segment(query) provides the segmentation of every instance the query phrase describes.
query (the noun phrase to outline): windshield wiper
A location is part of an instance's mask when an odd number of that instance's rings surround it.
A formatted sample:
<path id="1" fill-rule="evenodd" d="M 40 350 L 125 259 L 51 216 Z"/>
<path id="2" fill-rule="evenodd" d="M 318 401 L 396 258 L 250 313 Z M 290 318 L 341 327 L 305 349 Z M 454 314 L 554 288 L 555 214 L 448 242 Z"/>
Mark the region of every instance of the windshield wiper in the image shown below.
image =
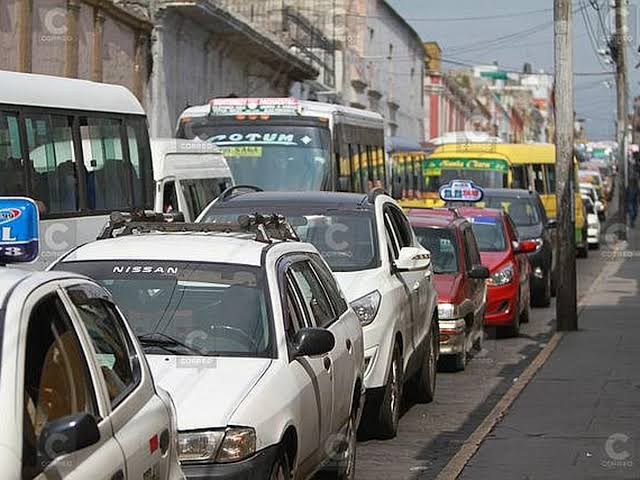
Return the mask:
<path id="1" fill-rule="evenodd" d="M 154 332 L 146 334 L 140 335 L 137 337 L 143 346 L 158 347 L 174 354 L 179 354 L 180 352 L 176 350 L 176 347 L 196 355 L 202 356 L 205 354 L 199 350 L 184 343 L 168 335 L 158 332 Z"/>

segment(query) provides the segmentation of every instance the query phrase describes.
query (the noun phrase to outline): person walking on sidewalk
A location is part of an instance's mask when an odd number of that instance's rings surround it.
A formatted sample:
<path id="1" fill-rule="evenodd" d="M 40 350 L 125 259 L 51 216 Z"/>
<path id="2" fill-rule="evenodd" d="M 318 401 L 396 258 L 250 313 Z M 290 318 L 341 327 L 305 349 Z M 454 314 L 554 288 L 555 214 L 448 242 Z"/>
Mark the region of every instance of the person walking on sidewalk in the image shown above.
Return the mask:
<path id="1" fill-rule="evenodd" d="M 638 183 L 638 178 L 634 173 L 629 179 L 629 183 L 627 187 L 626 196 L 626 202 L 627 214 L 629 218 L 630 225 L 631 229 L 635 227 L 635 222 L 637 218 L 638 214 L 638 204 L 640 200 L 640 191 Z"/>

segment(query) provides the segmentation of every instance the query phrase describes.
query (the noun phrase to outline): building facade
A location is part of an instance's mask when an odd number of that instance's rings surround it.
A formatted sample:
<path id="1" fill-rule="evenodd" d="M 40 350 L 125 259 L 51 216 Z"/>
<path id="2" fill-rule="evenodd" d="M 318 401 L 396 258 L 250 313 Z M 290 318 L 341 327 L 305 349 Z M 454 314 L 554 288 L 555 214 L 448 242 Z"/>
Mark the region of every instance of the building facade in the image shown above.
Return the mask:
<path id="1" fill-rule="evenodd" d="M 289 50 L 312 64 L 319 72 L 317 79 L 297 86 L 292 93 L 298 96 L 347 105 L 381 113 L 385 117 L 387 136 L 404 136 L 420 142 L 424 134 L 424 98 L 422 92 L 424 73 L 424 50 L 420 37 L 398 13 L 384 0 L 221 0 L 227 8 L 241 15 L 259 28 L 277 35 Z"/>

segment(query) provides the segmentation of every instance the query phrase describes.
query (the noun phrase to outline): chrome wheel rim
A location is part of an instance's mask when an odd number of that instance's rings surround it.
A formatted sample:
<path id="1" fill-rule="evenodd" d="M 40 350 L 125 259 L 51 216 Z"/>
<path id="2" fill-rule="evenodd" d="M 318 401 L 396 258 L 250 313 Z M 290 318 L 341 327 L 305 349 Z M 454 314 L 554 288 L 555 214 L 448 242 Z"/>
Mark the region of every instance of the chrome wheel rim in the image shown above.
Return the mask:
<path id="1" fill-rule="evenodd" d="M 394 421 L 394 424 L 399 416 L 399 399 L 400 395 L 399 374 L 399 366 L 397 358 L 394 358 L 391 369 L 391 384 L 390 407 Z"/>

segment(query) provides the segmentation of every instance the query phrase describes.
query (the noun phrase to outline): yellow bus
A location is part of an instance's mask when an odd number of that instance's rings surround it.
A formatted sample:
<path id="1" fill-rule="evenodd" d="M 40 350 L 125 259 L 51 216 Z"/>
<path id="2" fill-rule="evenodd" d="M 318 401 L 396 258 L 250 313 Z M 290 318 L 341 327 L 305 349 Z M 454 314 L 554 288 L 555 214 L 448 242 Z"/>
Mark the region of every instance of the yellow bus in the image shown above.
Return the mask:
<path id="1" fill-rule="evenodd" d="M 405 195 L 397 196 L 402 206 L 408 208 L 432 207 L 443 206 L 438 194 L 439 187 L 456 178 L 472 180 L 483 188 L 523 188 L 537 191 L 540 195 L 549 218 L 557 218 L 555 151 L 555 145 L 549 144 L 465 143 L 467 144 L 448 144 L 437 147 L 422 163 L 423 189 L 410 196 Z M 578 189 L 578 167 L 576 162 L 574 183 L 576 187 L 575 206 L 576 243 L 579 256 L 586 256 L 588 252 L 586 233 L 586 220 L 581 196 Z M 394 192 L 404 192 L 409 190 L 400 185 Z"/>

